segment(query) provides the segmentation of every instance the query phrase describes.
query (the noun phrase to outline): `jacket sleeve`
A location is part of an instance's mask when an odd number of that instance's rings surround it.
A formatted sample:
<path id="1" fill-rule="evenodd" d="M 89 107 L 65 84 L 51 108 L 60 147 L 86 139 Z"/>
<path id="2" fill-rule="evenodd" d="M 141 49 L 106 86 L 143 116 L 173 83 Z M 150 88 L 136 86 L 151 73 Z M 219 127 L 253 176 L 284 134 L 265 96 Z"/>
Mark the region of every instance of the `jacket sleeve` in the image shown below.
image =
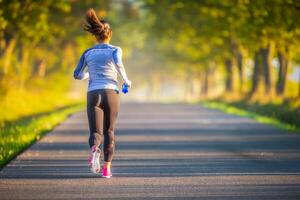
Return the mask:
<path id="1" fill-rule="evenodd" d="M 120 47 L 116 47 L 118 48 L 113 52 L 113 58 L 115 65 L 116 68 L 118 72 L 124 83 L 128 83 L 130 82 L 127 77 L 127 76 L 122 60 L 122 49 Z"/>
<path id="2" fill-rule="evenodd" d="M 86 71 L 85 70 L 86 66 L 85 57 L 85 51 L 81 56 L 76 68 L 75 69 L 73 75 L 74 78 L 80 80 L 81 80 L 85 79 L 89 77 L 89 73 Z"/>

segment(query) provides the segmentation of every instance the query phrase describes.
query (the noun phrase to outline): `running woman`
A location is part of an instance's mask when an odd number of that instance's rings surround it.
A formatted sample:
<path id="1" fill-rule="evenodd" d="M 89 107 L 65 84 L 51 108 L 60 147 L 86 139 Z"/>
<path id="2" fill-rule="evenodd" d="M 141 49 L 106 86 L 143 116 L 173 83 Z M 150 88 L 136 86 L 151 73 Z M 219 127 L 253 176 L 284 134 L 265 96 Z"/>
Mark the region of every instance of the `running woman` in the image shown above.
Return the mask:
<path id="1" fill-rule="evenodd" d="M 87 97 L 87 114 L 89 125 L 90 134 L 89 139 L 89 145 L 91 152 L 88 160 L 90 168 L 93 173 L 101 173 L 103 177 L 108 178 L 112 177 L 111 164 L 113 157 L 115 146 L 114 134 L 115 126 L 120 106 L 119 91 L 117 79 L 118 74 L 119 74 L 123 82 L 128 88 L 131 86 L 131 82 L 127 77 L 125 69 L 122 62 L 122 48 L 109 44 L 112 34 L 112 30 L 108 22 L 104 20 L 100 20 L 93 9 L 88 9 L 86 16 L 86 22 L 84 26 L 84 30 L 89 32 L 97 38 L 98 44 L 84 51 L 74 72 L 74 78 L 81 80 L 89 78 Z M 101 154 L 102 150 L 104 157 L 104 164 L 101 168 Z"/>

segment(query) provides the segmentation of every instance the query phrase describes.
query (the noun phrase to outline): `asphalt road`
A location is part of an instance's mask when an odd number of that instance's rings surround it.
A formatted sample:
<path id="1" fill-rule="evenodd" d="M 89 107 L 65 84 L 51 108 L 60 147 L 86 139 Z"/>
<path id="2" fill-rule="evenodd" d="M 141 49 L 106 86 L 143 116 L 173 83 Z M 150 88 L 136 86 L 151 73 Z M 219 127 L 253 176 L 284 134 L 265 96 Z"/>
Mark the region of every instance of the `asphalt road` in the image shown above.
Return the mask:
<path id="1" fill-rule="evenodd" d="M 113 176 L 110 180 L 91 174 L 87 166 L 88 144 L 88 127 L 85 111 L 73 115 L 20 155 L 3 169 L 0 173 L 0 199 L 132 199 L 231 199 L 281 199 L 300 199 L 300 134 L 288 133 L 270 126 L 259 124 L 250 119 L 229 115 L 218 111 L 206 109 L 198 105 L 178 104 L 143 104 L 133 103 L 122 104 L 116 132 L 116 152 L 113 163 Z"/>

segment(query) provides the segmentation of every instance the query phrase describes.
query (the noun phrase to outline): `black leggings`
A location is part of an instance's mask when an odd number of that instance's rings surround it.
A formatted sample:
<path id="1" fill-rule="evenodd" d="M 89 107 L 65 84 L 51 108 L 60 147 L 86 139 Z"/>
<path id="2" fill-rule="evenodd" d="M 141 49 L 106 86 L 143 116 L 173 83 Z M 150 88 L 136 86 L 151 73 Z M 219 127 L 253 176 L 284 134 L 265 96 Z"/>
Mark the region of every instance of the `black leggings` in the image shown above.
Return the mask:
<path id="1" fill-rule="evenodd" d="M 87 94 L 87 112 L 89 124 L 90 134 L 89 139 L 89 143 L 90 149 L 94 145 L 99 146 L 103 144 L 104 157 L 104 161 L 111 162 L 113 155 L 115 146 L 114 141 L 114 130 L 117 117 L 119 111 L 120 103 L 118 91 L 111 89 L 100 89 L 96 90 L 90 91 Z"/>

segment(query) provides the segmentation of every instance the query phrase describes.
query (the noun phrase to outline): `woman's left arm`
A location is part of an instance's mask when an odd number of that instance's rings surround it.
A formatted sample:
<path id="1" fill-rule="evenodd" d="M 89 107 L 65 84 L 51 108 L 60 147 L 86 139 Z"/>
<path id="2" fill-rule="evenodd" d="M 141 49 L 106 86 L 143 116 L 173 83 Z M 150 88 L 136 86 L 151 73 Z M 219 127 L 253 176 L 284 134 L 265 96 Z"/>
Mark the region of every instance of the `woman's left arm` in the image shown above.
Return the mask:
<path id="1" fill-rule="evenodd" d="M 131 87 L 131 82 L 128 78 L 122 61 L 122 49 L 120 47 L 116 47 L 118 48 L 114 51 L 113 56 L 113 58 L 116 68 L 124 83 L 128 85 L 127 86 Z"/>

